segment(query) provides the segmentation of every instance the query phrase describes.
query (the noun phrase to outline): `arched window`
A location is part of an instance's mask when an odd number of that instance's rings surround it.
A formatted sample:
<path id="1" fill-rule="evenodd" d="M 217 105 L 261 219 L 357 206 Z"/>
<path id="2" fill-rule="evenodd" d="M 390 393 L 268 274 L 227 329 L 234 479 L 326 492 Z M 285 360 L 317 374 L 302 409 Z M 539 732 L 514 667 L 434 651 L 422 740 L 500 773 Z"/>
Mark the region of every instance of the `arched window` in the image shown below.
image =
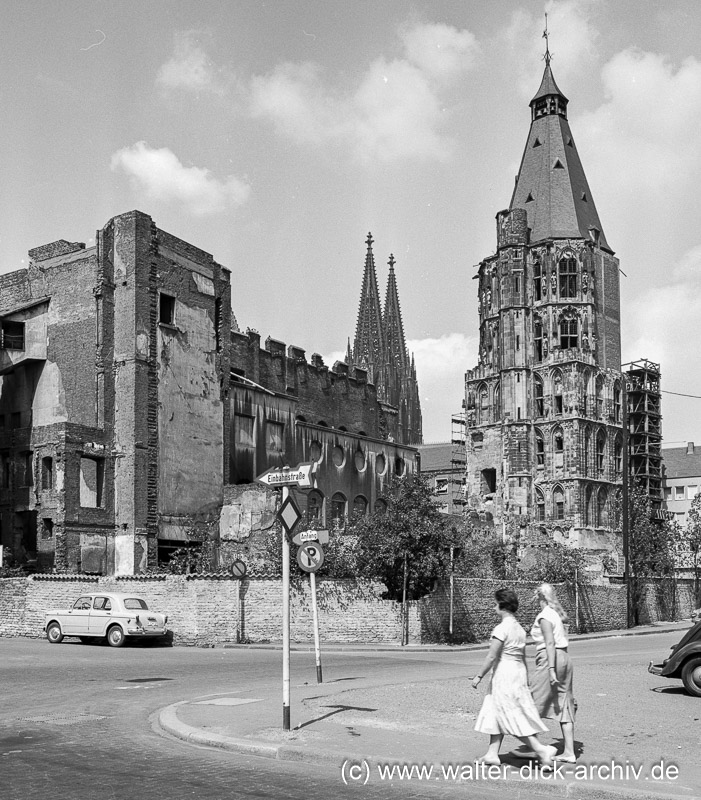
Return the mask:
<path id="1" fill-rule="evenodd" d="M 563 520 L 565 517 L 565 496 L 561 487 L 556 487 L 553 491 L 553 506 L 554 518 L 557 520 Z"/>
<path id="2" fill-rule="evenodd" d="M 586 370 L 582 374 L 581 384 L 582 394 L 582 415 L 586 417 L 588 413 L 588 389 L 590 377 L 590 373 Z"/>
<path id="3" fill-rule="evenodd" d="M 542 298 L 542 268 L 539 260 L 535 260 L 533 264 L 533 293 L 534 301 L 540 301 Z"/>
<path id="4" fill-rule="evenodd" d="M 368 503 L 366 497 L 359 495 L 355 497 L 353 505 L 353 510 L 354 516 L 360 517 L 361 516 L 365 516 L 367 512 Z"/>
<path id="5" fill-rule="evenodd" d="M 596 408 L 596 412 L 599 419 L 603 418 L 604 404 L 604 379 L 600 374 L 596 379 L 595 386 Z"/>
<path id="6" fill-rule="evenodd" d="M 596 523 L 597 527 L 606 527 L 608 523 L 607 514 L 607 493 L 605 488 L 601 487 L 598 492 L 597 498 Z"/>
<path id="7" fill-rule="evenodd" d="M 622 401 L 621 388 L 620 384 L 617 380 L 614 385 L 613 391 L 614 409 L 614 419 L 615 423 L 620 423 L 622 418 Z"/>
<path id="8" fill-rule="evenodd" d="M 535 434 L 535 446 L 537 467 L 544 467 L 545 463 L 545 451 L 544 438 L 542 432 L 536 429 Z"/>
<path id="9" fill-rule="evenodd" d="M 614 451 L 614 463 L 616 475 L 621 476 L 623 472 L 623 452 L 622 439 L 620 435 L 618 435 L 615 440 Z"/>
<path id="10" fill-rule="evenodd" d="M 575 258 L 569 255 L 562 258 L 559 263 L 559 294 L 561 299 L 567 299 L 576 298 L 577 294 L 577 262 Z"/>
<path id="11" fill-rule="evenodd" d="M 535 413 L 535 417 L 545 417 L 544 392 L 543 380 L 538 375 L 534 375 L 534 389 L 533 389 Z"/>
<path id="12" fill-rule="evenodd" d="M 536 316 L 534 319 L 534 354 L 535 360 L 539 362 L 543 360 L 543 325 L 540 317 Z"/>
<path id="13" fill-rule="evenodd" d="M 593 490 L 591 486 L 587 486 L 585 492 L 584 515 L 584 526 L 591 526 L 593 523 L 594 512 L 593 503 Z"/>
<path id="14" fill-rule="evenodd" d="M 596 447 L 596 452 L 597 470 L 599 473 L 603 473 L 605 468 L 605 457 L 606 435 L 605 430 L 601 429 L 597 432 Z"/>
<path id="15" fill-rule="evenodd" d="M 380 498 L 375 501 L 374 510 L 376 514 L 382 514 L 386 513 L 387 509 L 387 503 L 384 499 Z"/>
<path id="16" fill-rule="evenodd" d="M 591 429 L 588 425 L 584 432 L 583 460 L 582 467 L 582 475 L 588 475 L 590 470 L 591 452 L 591 442 L 592 436 Z"/>
<path id="17" fill-rule="evenodd" d="M 494 390 L 494 414 L 493 419 L 498 420 L 501 418 L 500 395 L 500 386 L 497 384 Z"/>
<path id="18" fill-rule="evenodd" d="M 346 498 L 342 493 L 338 492 L 333 495 L 332 500 L 331 507 L 332 525 L 333 529 L 337 531 L 345 529 L 346 517 Z"/>
<path id="19" fill-rule="evenodd" d="M 535 506 L 536 516 L 535 514 L 536 521 L 543 522 L 545 521 L 546 508 L 545 507 L 545 497 L 543 493 L 540 489 L 536 487 L 535 492 Z"/>
<path id="20" fill-rule="evenodd" d="M 577 348 L 579 340 L 578 329 L 578 320 L 575 314 L 569 314 L 561 316 L 560 323 L 560 345 L 561 349 Z"/>
<path id="21" fill-rule="evenodd" d="M 322 524 L 324 523 L 323 510 L 323 502 L 324 498 L 322 493 L 317 490 L 311 490 L 307 497 L 307 523 L 317 522 Z"/>
<path id="22" fill-rule="evenodd" d="M 561 428 L 557 428 L 553 433 L 553 443 L 554 461 L 555 467 L 563 467 L 564 463 L 564 435 Z"/>
<path id="23" fill-rule="evenodd" d="M 555 372 L 553 375 L 553 407 L 555 415 L 562 415 L 563 411 L 563 391 L 562 376 L 560 372 Z"/>
<path id="24" fill-rule="evenodd" d="M 482 384 L 478 390 L 479 403 L 478 414 L 478 424 L 483 424 L 489 421 L 489 393 L 486 385 Z"/>

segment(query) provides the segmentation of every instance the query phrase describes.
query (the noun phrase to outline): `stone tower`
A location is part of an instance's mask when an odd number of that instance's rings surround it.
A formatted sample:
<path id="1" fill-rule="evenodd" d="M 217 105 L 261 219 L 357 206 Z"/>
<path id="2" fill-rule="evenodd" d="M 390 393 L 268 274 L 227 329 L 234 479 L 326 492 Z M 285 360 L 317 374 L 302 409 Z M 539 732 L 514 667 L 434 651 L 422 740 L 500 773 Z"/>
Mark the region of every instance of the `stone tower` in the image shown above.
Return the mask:
<path id="1" fill-rule="evenodd" d="M 567 99 L 555 83 L 547 51 L 542 82 L 531 104 L 531 124 L 510 206 L 497 214 L 497 252 L 480 263 L 478 271 L 480 339 L 478 366 L 466 374 L 468 504 L 520 543 L 554 539 L 602 553 L 619 550 L 617 503 L 622 483 L 623 457 L 619 287 L 619 265 L 605 237 L 567 119 Z"/>
<path id="2" fill-rule="evenodd" d="M 381 307 L 372 244 L 372 235 L 368 233 L 366 257 L 354 343 L 352 348 L 349 341 L 347 352 L 347 361 L 350 367 L 359 367 L 367 371 L 369 380 L 376 386 L 379 400 L 385 405 L 395 421 L 393 433 L 387 432 L 403 444 L 420 444 L 422 440 L 422 421 L 419 394 L 414 360 L 407 350 L 394 267 L 396 263 L 392 254 L 389 260 L 389 274 L 385 298 L 384 311 Z"/>

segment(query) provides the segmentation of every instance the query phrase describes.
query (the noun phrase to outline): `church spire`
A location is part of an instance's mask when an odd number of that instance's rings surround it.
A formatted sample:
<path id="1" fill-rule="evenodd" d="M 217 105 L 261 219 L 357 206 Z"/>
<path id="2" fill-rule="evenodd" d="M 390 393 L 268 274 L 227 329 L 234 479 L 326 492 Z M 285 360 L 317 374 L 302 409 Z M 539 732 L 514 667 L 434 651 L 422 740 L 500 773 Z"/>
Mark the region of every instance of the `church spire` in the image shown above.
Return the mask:
<path id="1" fill-rule="evenodd" d="M 366 369 L 370 380 L 375 381 L 375 373 L 382 364 L 385 347 L 380 300 L 374 258 L 372 249 L 373 239 L 369 232 L 366 241 L 367 247 L 365 264 L 353 351 L 353 365 Z"/>
<path id="2" fill-rule="evenodd" d="M 390 362 L 405 371 L 408 366 L 408 357 L 404 332 L 400 305 L 398 295 L 396 279 L 394 268 L 395 263 L 394 256 L 390 254 L 389 263 L 389 274 L 387 284 L 383 318 L 386 348 L 387 356 Z"/>
<path id="3" fill-rule="evenodd" d="M 526 210 L 531 244 L 546 239 L 583 238 L 592 240 L 610 252 L 572 135 L 567 118 L 568 100 L 557 86 L 552 72 L 548 36 L 544 34 L 546 39 L 545 68 L 539 89 L 531 101 L 531 125 L 509 209 L 521 208 Z"/>

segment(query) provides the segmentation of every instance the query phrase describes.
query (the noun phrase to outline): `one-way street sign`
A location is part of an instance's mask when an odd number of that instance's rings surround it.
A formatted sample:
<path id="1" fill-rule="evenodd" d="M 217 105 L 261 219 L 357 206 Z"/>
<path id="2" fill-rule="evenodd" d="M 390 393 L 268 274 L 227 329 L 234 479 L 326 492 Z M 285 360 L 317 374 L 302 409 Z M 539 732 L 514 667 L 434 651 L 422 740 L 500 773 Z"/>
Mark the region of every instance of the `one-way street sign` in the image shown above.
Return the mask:
<path id="1" fill-rule="evenodd" d="M 281 486 L 297 486 L 300 488 L 311 488 L 313 484 L 313 474 L 316 465 L 312 462 L 308 463 L 301 463 L 294 467 L 271 468 L 257 477 L 256 481 L 272 487 Z"/>

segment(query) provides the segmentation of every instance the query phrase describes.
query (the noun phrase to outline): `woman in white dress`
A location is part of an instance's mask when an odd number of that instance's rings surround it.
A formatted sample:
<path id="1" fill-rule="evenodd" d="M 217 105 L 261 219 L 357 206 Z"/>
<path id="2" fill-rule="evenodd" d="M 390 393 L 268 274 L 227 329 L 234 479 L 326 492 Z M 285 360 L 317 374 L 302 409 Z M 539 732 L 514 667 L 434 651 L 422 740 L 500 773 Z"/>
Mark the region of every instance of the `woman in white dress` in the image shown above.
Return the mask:
<path id="1" fill-rule="evenodd" d="M 530 634 L 536 646 L 536 667 L 531 686 L 534 702 L 541 717 L 556 719 L 560 723 L 564 747 L 563 752 L 555 756 L 555 760 L 570 763 L 576 763 L 574 747 L 574 724 L 576 709 L 576 704 L 573 693 L 573 669 L 568 653 L 567 625 L 569 621 L 566 613 L 558 601 L 554 588 L 549 583 L 542 583 L 536 591 L 536 598 L 539 602 L 541 609 L 534 622 Z"/>
<path id="2" fill-rule="evenodd" d="M 551 766 L 556 748 L 543 745 L 537 738 L 538 733 L 548 732 L 537 711 L 528 686 L 528 676 L 525 657 L 526 633 L 514 616 L 518 608 L 518 598 L 511 589 L 501 589 L 495 592 L 496 605 L 495 609 L 502 621 L 493 629 L 489 651 L 479 673 L 473 678 L 472 685 L 476 689 L 484 676 L 492 669 L 492 675 L 489 691 L 485 697 L 475 725 L 475 730 L 489 735 L 489 746 L 486 753 L 477 761 L 491 765 L 500 765 L 499 752 L 505 733 L 514 736 L 529 744 L 543 766 Z"/>

